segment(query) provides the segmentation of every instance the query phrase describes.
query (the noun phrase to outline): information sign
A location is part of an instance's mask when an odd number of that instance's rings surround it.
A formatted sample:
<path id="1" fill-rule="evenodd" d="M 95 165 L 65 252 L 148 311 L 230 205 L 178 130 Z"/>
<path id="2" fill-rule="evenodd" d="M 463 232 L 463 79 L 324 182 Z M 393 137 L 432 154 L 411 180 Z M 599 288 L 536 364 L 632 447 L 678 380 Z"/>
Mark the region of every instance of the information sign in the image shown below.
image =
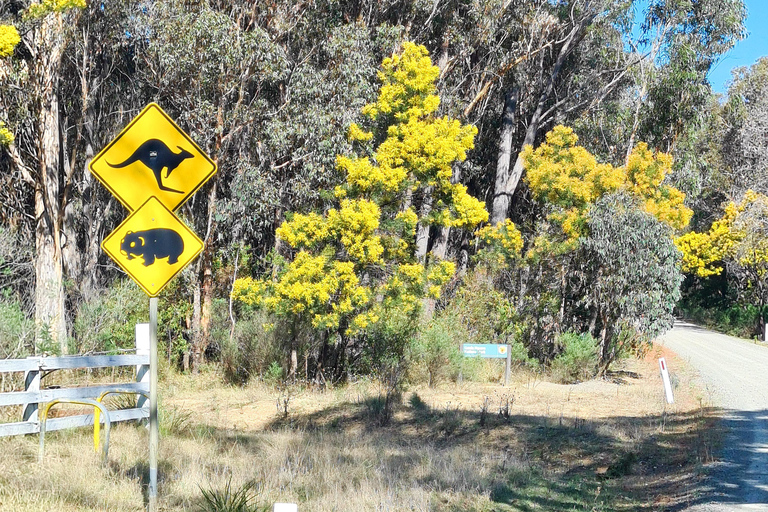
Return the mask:
<path id="1" fill-rule="evenodd" d="M 474 344 L 466 343 L 462 345 L 462 354 L 467 357 L 496 358 L 507 358 L 508 346 L 505 344 Z"/>

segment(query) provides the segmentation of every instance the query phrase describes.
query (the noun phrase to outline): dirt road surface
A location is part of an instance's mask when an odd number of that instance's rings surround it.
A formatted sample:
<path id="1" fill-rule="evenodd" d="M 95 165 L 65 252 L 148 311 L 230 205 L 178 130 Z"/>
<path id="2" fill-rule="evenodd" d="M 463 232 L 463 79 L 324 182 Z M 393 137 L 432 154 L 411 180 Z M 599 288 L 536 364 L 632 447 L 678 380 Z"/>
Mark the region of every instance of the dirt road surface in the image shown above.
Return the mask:
<path id="1" fill-rule="evenodd" d="M 712 332 L 691 324 L 677 323 L 673 329 L 663 337 L 662 343 L 676 353 L 698 371 L 714 405 L 723 409 L 723 420 L 729 429 L 719 461 L 710 473 L 705 492 L 699 496 L 698 503 L 684 510 L 691 512 L 721 512 L 749 510 L 768 511 L 768 347 L 732 337 Z"/>

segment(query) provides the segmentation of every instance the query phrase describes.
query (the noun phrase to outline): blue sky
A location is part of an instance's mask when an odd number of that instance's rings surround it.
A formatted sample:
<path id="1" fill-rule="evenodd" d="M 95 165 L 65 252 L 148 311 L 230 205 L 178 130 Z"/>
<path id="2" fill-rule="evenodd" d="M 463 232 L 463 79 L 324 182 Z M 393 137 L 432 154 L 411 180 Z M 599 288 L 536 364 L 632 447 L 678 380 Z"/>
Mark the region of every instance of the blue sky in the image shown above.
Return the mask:
<path id="1" fill-rule="evenodd" d="M 727 89 L 727 84 L 731 77 L 731 70 L 736 67 L 752 65 L 760 56 L 768 56 L 768 0 L 745 0 L 748 13 L 746 24 L 748 34 L 746 38 L 738 43 L 728 54 L 724 55 L 709 74 L 709 80 L 715 92 L 725 93 Z"/>

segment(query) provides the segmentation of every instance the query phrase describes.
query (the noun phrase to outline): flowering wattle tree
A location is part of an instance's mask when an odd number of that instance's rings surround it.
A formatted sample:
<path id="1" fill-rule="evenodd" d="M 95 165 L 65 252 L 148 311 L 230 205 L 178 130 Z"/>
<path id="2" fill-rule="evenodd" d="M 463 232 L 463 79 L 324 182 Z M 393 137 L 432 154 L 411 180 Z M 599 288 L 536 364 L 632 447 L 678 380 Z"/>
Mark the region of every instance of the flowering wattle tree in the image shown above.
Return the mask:
<path id="1" fill-rule="evenodd" d="M 672 158 L 664 153 L 655 154 L 643 143 L 638 143 L 622 168 L 600 162 L 578 142 L 576 134 L 569 127 L 557 126 L 547 134 L 545 142 L 535 149 L 527 145 L 522 154 L 527 174 L 525 180 L 542 214 L 539 219 L 522 225 L 525 237 L 512 222 L 482 229 L 479 233 L 495 263 L 502 263 L 504 285 L 517 295 L 515 302 L 525 343 L 530 353 L 544 361 L 551 360 L 562 350 L 557 341 L 559 334 L 566 331 L 589 332 L 597 340 L 598 370 L 605 371 L 616 356 L 622 344 L 638 348 L 671 325 L 672 309 L 679 294 L 681 275 L 678 268 L 679 256 L 672 239 L 673 231 L 687 226 L 692 213 L 684 204 L 684 194 L 664 182 L 672 169 Z"/>
<path id="2" fill-rule="evenodd" d="M 684 272 L 703 278 L 718 275 L 726 269 L 729 280 L 735 284 L 740 298 L 757 306 L 758 333 L 762 328 L 766 316 L 765 309 L 768 299 L 768 196 L 748 190 L 740 203 L 730 202 L 726 206 L 722 217 L 713 223 L 707 232 L 690 232 L 676 239 L 675 243 L 683 255 L 682 266 Z"/>
<path id="3" fill-rule="evenodd" d="M 575 248 L 579 238 L 587 234 L 589 209 L 602 197 L 613 192 L 624 192 L 640 200 L 644 210 L 674 229 L 681 229 L 688 225 L 693 212 L 684 203 L 684 194 L 675 188 L 664 183 L 665 178 L 672 172 L 672 158 L 665 153 L 654 154 L 645 143 L 639 143 L 629 155 L 626 166 L 620 167 L 598 163 L 595 157 L 584 148 L 577 145 L 578 138 L 571 128 L 558 126 L 547 134 L 545 143 L 534 149 L 528 145 L 523 152 L 527 175 L 526 180 L 535 198 L 547 204 L 548 220 L 561 229 L 560 240 L 568 250 Z"/>
<path id="4" fill-rule="evenodd" d="M 361 149 L 376 146 L 369 156 L 338 156 L 337 165 L 346 175 L 346 182 L 334 190 L 338 205 L 322 213 L 295 214 L 278 228 L 276 235 L 293 249 L 292 258 L 275 279 L 238 279 L 233 290 L 233 297 L 243 302 L 263 307 L 276 315 L 310 323 L 322 336 L 323 342 L 317 355 L 317 370 L 321 376 L 324 367 L 333 366 L 334 376 L 342 375 L 344 356 L 353 337 L 394 309 L 413 317 L 417 317 L 423 297 L 438 297 L 442 286 L 454 275 L 455 265 L 448 261 L 427 261 L 419 247 L 417 231 L 433 225 L 472 228 L 489 218 L 484 204 L 468 194 L 465 186 L 451 182 L 453 164 L 464 160 L 477 132 L 476 128 L 435 114 L 440 102 L 435 85 L 440 70 L 432 64 L 425 47 L 406 42 L 401 53 L 385 59 L 378 77 L 382 83 L 377 101 L 363 108 L 371 131 L 354 124 L 349 129 L 349 138 L 359 143 Z"/>

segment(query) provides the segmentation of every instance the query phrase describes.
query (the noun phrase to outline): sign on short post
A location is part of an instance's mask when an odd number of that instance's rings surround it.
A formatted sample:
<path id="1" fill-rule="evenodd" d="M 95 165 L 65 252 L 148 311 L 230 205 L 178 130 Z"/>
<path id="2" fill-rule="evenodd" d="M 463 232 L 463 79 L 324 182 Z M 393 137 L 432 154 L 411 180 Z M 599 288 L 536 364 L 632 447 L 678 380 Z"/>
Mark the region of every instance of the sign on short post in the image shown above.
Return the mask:
<path id="1" fill-rule="evenodd" d="M 461 351 L 463 356 L 468 357 L 472 357 L 506 359 L 506 364 L 504 382 L 507 387 L 511 372 L 511 355 L 510 346 L 506 344 L 480 344 L 466 343 L 461 345 Z"/>
<path id="2" fill-rule="evenodd" d="M 287 503 L 275 503 L 273 508 L 273 512 L 298 512 L 298 508 L 297 504 Z"/>
<path id="3" fill-rule="evenodd" d="M 669 374 L 666 363 L 665 358 L 660 358 L 659 361 L 660 369 L 666 396 L 666 401 L 670 404 L 674 403 L 673 394 Z"/>

